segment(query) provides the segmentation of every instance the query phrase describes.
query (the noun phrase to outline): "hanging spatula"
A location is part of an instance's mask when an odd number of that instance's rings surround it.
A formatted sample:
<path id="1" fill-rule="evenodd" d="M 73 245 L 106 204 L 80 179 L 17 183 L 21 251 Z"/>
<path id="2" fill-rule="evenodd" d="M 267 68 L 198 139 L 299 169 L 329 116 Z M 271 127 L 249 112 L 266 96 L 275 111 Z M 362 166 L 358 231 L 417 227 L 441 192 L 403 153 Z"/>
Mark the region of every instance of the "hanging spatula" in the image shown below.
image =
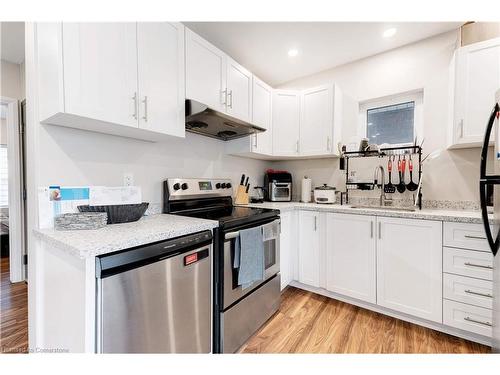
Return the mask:
<path id="1" fill-rule="evenodd" d="M 399 193 L 403 193 L 406 189 L 406 186 L 404 182 L 404 169 L 406 165 L 406 161 L 405 159 L 401 160 L 401 157 L 399 157 L 398 161 L 398 165 L 399 181 L 400 179 L 399 183 L 396 188 Z"/>
<path id="2" fill-rule="evenodd" d="M 391 157 L 392 156 L 389 156 L 388 165 L 388 175 L 389 181 L 388 179 L 388 184 L 385 185 L 384 190 L 385 193 L 395 193 L 396 189 L 396 188 L 392 183 L 391 178 L 393 163 Z"/>

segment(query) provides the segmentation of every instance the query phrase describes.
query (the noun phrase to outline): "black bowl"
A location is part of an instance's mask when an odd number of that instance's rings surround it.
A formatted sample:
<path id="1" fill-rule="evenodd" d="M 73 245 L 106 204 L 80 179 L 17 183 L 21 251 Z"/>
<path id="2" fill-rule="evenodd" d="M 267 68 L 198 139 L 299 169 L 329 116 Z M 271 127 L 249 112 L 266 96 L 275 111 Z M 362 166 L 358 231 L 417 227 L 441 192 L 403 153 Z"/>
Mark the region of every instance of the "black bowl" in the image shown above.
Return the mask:
<path id="1" fill-rule="evenodd" d="M 149 205 L 148 201 L 138 204 L 113 205 L 97 206 L 92 206 L 86 205 L 78 206 L 78 210 L 81 212 L 106 212 L 108 216 L 107 224 L 114 224 L 132 222 L 139 220 L 143 216 Z"/>

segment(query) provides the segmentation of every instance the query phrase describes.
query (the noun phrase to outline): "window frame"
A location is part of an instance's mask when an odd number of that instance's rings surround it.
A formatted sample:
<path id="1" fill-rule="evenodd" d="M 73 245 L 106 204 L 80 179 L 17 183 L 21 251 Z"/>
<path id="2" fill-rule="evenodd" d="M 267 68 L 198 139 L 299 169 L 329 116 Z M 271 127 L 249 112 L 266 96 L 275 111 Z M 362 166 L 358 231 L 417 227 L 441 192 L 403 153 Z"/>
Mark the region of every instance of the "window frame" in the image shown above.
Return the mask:
<path id="1" fill-rule="evenodd" d="M 414 102 L 414 114 L 413 141 L 416 137 L 423 140 L 423 90 L 418 91 L 402 93 L 376 99 L 364 101 L 359 104 L 359 112 L 358 135 L 363 138 L 367 137 L 367 111 L 372 109 L 406 103 L 410 102 Z M 401 147 L 413 145 L 413 142 L 388 144 L 391 147 Z"/>

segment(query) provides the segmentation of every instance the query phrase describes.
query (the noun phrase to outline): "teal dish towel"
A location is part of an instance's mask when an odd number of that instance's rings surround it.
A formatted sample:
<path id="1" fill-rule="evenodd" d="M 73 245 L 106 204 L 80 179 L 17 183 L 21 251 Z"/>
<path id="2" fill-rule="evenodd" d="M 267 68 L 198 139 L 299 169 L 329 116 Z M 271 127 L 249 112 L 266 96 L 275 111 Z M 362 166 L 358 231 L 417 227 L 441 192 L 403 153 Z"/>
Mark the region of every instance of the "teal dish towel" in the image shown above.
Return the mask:
<path id="1" fill-rule="evenodd" d="M 239 268 L 238 277 L 238 284 L 245 288 L 254 282 L 264 279 L 264 248 L 262 228 L 259 227 L 240 230 L 240 235 L 235 241 L 235 253 L 233 265 L 233 268 Z"/>

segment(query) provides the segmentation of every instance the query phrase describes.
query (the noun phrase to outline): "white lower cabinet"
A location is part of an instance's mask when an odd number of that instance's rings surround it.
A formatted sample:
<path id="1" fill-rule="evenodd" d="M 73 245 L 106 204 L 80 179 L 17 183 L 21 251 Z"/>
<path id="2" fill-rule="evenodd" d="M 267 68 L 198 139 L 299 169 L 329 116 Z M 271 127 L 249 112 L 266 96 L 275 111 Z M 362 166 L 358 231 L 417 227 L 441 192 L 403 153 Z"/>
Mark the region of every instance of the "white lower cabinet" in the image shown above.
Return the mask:
<path id="1" fill-rule="evenodd" d="M 320 236 L 320 216 L 319 212 L 311 211 L 300 211 L 298 219 L 299 231 L 298 233 L 299 237 L 298 243 L 299 247 L 298 254 L 298 262 L 299 266 L 298 281 L 309 286 L 318 287 L 320 286 L 320 245 L 321 241 Z"/>
<path id="2" fill-rule="evenodd" d="M 442 323 L 442 223 L 437 221 L 395 218 L 377 217 L 377 305 L 436 322 Z"/>
<path id="3" fill-rule="evenodd" d="M 449 300 L 443 300 L 443 323 L 449 326 L 474 333 L 488 337 L 492 337 L 492 310 Z"/>
<path id="4" fill-rule="evenodd" d="M 327 290 L 372 303 L 376 303 L 376 242 L 374 234 L 376 217 L 371 216 L 328 213 L 326 221 L 326 253 L 327 265 L 326 270 Z"/>

